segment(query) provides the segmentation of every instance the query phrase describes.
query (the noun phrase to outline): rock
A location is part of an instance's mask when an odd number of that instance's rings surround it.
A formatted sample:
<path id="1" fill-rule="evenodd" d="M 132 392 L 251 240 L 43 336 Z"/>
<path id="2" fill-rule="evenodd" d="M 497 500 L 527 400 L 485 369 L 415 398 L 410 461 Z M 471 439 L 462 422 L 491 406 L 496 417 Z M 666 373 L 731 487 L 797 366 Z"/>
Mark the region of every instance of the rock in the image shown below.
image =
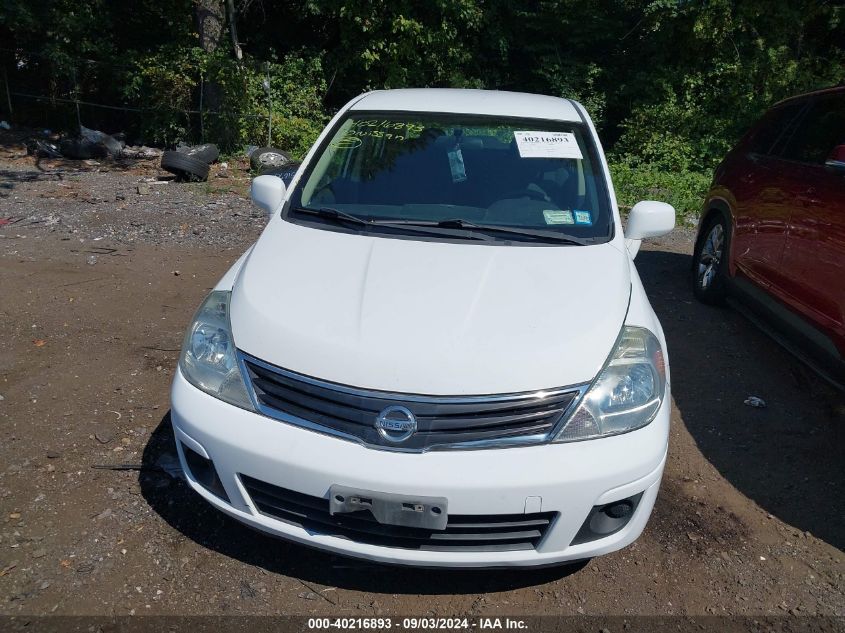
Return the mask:
<path id="1" fill-rule="evenodd" d="M 95 519 L 98 520 L 102 520 L 112 516 L 113 512 L 111 508 L 108 508 L 97 515 L 96 515 Z"/>
<path id="2" fill-rule="evenodd" d="M 137 186 L 137 191 L 139 195 L 147 195 L 153 192 L 149 184 L 142 183 Z"/>
<path id="3" fill-rule="evenodd" d="M 756 408 L 766 408 L 766 403 L 763 399 L 756 396 L 748 396 L 744 401 L 744 405 Z"/>
<path id="4" fill-rule="evenodd" d="M 76 568 L 76 572 L 82 574 L 86 574 L 92 572 L 94 569 L 94 565 L 91 563 L 83 563 Z"/>
<path id="5" fill-rule="evenodd" d="M 302 599 L 310 600 L 314 600 L 319 598 L 319 597 L 316 593 L 309 591 L 305 592 L 298 593 L 298 597 Z"/>
<path id="6" fill-rule="evenodd" d="M 95 433 L 96 440 L 102 444 L 107 444 L 112 441 L 113 437 L 113 433 L 107 429 L 98 429 Z"/>
<path id="7" fill-rule="evenodd" d="M 60 453 L 56 451 L 48 451 L 45 456 L 49 459 L 56 459 L 60 457 L 61 457 L 61 453 Z"/>
<path id="8" fill-rule="evenodd" d="M 94 265 L 97 263 L 98 259 L 96 255 L 90 255 L 87 259 L 86 261 L 88 265 Z"/>
<path id="9" fill-rule="evenodd" d="M 39 548 L 35 550 L 31 553 L 32 558 L 40 558 L 46 556 L 47 552 L 48 551 L 44 548 Z"/>

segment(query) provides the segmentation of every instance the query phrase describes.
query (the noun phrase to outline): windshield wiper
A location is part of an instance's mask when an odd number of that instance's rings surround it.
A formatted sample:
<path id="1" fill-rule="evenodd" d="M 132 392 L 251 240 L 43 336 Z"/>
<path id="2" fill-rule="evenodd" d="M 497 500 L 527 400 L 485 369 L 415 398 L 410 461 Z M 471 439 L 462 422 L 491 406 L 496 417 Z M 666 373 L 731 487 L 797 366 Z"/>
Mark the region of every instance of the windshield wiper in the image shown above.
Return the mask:
<path id="1" fill-rule="evenodd" d="M 396 228 L 404 228 L 411 227 L 416 232 L 431 235 L 446 235 L 461 239 L 490 240 L 490 237 L 467 233 L 465 229 L 461 231 L 451 230 L 462 228 L 456 227 L 439 226 L 437 222 L 424 222 L 377 220 L 363 218 L 329 207 L 314 208 L 302 206 L 293 206 L 290 211 L 301 213 L 306 213 L 337 222 L 346 222 L 364 226 Z"/>
<path id="2" fill-rule="evenodd" d="M 333 208 L 327 207 L 313 208 L 302 206 L 294 206 L 291 210 L 295 212 L 311 214 L 326 219 L 332 220 L 336 222 L 347 222 L 362 225 L 371 225 L 371 221 L 344 212 Z"/>
<path id="3" fill-rule="evenodd" d="M 487 231 L 529 237 L 541 240 L 581 245 L 588 245 L 584 239 L 550 230 L 542 230 L 487 224 L 480 224 L 459 218 L 436 221 L 416 220 L 375 220 L 362 218 L 330 207 L 324 207 L 314 208 L 302 206 L 295 206 L 290 210 L 300 213 L 306 213 L 337 222 L 353 223 L 362 226 L 374 226 L 399 228 L 404 227 L 416 227 L 425 228 L 425 233 L 436 233 L 438 229 L 460 229 L 474 231 Z"/>
<path id="4" fill-rule="evenodd" d="M 574 244 L 583 246 L 588 244 L 588 240 L 550 230 L 543 230 L 522 228 L 488 224 L 480 224 L 459 218 L 447 219 L 434 223 L 434 226 L 448 228 L 450 227 L 484 231 L 498 232 L 507 234 L 523 236 L 549 241 Z"/>

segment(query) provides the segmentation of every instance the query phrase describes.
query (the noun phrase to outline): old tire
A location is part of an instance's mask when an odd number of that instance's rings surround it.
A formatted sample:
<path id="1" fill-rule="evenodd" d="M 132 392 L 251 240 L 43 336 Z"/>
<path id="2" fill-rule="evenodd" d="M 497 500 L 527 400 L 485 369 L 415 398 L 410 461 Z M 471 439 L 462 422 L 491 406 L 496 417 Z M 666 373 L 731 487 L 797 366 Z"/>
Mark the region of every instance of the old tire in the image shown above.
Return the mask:
<path id="1" fill-rule="evenodd" d="M 272 167 L 282 167 L 291 161 L 290 155 L 282 150 L 271 147 L 261 147 L 253 151 L 250 155 L 250 165 L 253 170 L 259 170 Z"/>
<path id="2" fill-rule="evenodd" d="M 209 173 L 209 167 L 208 163 L 178 151 L 167 151 L 162 154 L 161 163 L 162 168 L 176 175 L 180 178 L 191 181 L 205 181 Z"/>
<path id="3" fill-rule="evenodd" d="M 178 146 L 176 151 L 190 157 L 201 161 L 210 164 L 216 161 L 219 156 L 219 150 L 217 146 L 213 144 L 201 144 L 203 145 L 191 146 Z"/>
<path id="4" fill-rule="evenodd" d="M 725 217 L 718 212 L 711 215 L 700 233 L 694 250 L 691 274 L 694 295 L 701 302 L 712 305 L 721 305 L 725 303 L 727 291 L 726 279 L 728 270 L 729 236 L 729 230 Z"/>

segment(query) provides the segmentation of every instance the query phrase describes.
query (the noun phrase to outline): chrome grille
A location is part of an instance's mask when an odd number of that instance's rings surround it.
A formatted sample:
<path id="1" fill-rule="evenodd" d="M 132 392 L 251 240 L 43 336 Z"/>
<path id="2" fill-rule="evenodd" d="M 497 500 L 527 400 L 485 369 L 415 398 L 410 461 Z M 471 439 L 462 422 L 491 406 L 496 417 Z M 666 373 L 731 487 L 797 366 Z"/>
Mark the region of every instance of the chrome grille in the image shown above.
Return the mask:
<path id="1" fill-rule="evenodd" d="M 282 369 L 242 353 L 241 359 L 258 407 L 262 413 L 280 420 L 380 448 L 407 451 L 422 451 L 434 448 L 478 448 L 490 445 L 538 443 L 544 441 L 560 419 L 580 394 L 583 388 L 569 388 L 547 391 L 495 396 L 473 396 L 463 397 L 425 396 L 366 390 L 325 382 Z M 402 442 L 392 442 L 381 435 L 375 427 L 376 418 L 386 407 L 398 404 L 408 408 L 416 418 L 417 431 Z"/>

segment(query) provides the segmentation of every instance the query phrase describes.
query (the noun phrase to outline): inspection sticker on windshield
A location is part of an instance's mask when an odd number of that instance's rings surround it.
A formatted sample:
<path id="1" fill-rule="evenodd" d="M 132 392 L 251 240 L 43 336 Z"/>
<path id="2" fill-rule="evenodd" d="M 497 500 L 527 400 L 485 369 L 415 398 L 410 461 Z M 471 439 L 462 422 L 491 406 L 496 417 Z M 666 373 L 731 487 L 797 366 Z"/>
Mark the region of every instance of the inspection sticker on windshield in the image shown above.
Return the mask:
<path id="1" fill-rule="evenodd" d="M 591 211 L 587 210 L 574 210 L 574 218 L 575 224 L 579 225 L 583 225 L 592 226 L 592 215 Z"/>
<path id="2" fill-rule="evenodd" d="M 552 225 L 553 224 L 558 224 L 573 225 L 575 222 L 572 211 L 568 210 L 544 210 L 543 213 L 546 224 Z"/>
<path id="3" fill-rule="evenodd" d="M 517 145 L 520 157 L 527 158 L 559 158 L 582 159 L 582 154 L 574 134 L 566 132 L 518 131 L 514 131 L 514 135 Z"/>

